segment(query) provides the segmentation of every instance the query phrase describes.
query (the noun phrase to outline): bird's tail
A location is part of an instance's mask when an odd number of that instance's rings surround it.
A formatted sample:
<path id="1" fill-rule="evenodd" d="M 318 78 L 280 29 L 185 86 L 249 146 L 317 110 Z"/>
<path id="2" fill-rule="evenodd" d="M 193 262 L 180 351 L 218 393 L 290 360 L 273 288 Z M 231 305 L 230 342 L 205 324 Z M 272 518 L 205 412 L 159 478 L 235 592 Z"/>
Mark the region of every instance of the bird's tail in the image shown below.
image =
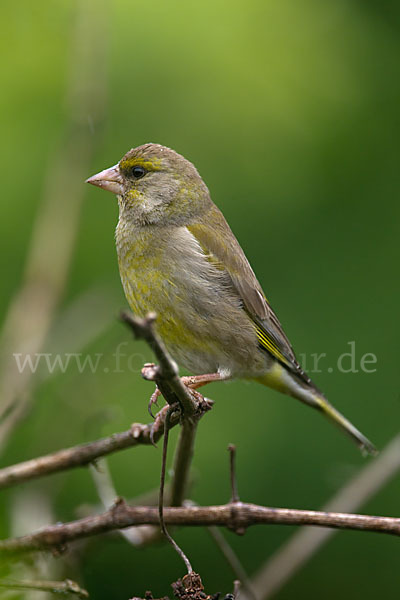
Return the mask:
<path id="1" fill-rule="evenodd" d="M 321 394 L 314 393 L 313 401 L 308 404 L 315 407 L 323 413 L 333 422 L 348 435 L 350 436 L 359 447 L 364 454 L 377 455 L 377 450 L 373 443 L 365 436 L 343 415 Z"/>
<path id="2" fill-rule="evenodd" d="M 364 454 L 369 454 L 373 455 L 377 454 L 377 450 L 370 440 L 363 435 L 354 425 L 331 404 L 317 388 L 311 386 L 305 386 L 303 382 L 299 382 L 296 377 L 291 375 L 284 367 L 276 363 L 273 369 L 265 375 L 257 379 L 259 382 L 292 396 L 317 409 L 324 414 L 353 440 L 359 447 Z"/>

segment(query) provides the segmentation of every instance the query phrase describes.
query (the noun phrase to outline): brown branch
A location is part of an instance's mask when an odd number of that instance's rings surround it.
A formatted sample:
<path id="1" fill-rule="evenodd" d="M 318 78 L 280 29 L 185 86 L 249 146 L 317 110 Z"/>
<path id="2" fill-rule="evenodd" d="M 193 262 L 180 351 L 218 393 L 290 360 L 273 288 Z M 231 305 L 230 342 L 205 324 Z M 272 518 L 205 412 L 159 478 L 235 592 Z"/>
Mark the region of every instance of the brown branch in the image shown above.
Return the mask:
<path id="1" fill-rule="evenodd" d="M 79 445 L 65 449 L 43 456 L 0 469 L 0 489 L 12 486 L 22 482 L 72 468 L 86 466 L 99 458 L 112 453 L 139 445 L 149 445 L 153 442 L 150 437 L 152 429 L 152 424 L 145 425 L 137 423 L 132 425 L 130 429 L 92 442 Z M 154 441 L 158 441 L 163 434 L 164 417 L 161 413 L 158 423 L 158 427 L 153 436 Z M 172 417 L 170 427 L 177 425 L 179 421 L 179 416 L 176 412 Z"/>
<path id="2" fill-rule="evenodd" d="M 252 525 L 271 524 L 294 525 L 310 525 L 333 528 L 378 532 L 400 536 L 400 518 L 292 509 L 266 507 L 253 504 L 239 502 L 216 506 L 164 507 L 164 522 L 169 525 L 190 526 L 225 526 L 232 530 L 243 530 Z M 111 509 L 101 514 L 70 522 L 46 527 L 35 533 L 17 538 L 8 539 L 0 541 L 0 555 L 38 550 L 52 550 L 74 540 L 137 525 L 155 525 L 159 523 L 158 507 L 138 506 L 130 506 L 120 499 Z"/>

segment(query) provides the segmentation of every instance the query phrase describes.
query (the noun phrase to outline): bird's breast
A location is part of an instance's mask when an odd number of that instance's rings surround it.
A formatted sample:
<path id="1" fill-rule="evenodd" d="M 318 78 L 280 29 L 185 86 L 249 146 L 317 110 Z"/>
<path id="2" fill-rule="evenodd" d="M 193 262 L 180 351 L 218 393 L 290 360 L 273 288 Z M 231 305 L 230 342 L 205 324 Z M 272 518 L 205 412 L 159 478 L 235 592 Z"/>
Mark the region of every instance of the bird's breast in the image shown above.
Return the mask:
<path id="1" fill-rule="evenodd" d="M 185 228 L 179 227 L 163 228 L 149 226 L 139 230 L 127 229 L 122 223 L 117 226 L 116 238 L 120 273 L 126 297 L 133 311 L 142 317 L 150 311 L 158 313 L 157 330 L 176 360 L 194 372 L 214 371 L 228 363 L 237 346 L 244 353 L 254 352 L 257 344 L 253 328 L 232 285 L 229 275 L 225 271 L 216 268 L 207 258 L 193 235 Z"/>

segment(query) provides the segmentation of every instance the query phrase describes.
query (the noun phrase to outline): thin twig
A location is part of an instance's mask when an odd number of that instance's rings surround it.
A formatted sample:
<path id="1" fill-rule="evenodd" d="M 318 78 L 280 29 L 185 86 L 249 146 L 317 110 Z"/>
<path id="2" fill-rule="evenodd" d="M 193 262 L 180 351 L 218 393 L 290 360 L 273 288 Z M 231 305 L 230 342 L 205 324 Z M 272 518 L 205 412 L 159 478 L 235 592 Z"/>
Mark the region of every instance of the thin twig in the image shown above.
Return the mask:
<path id="1" fill-rule="evenodd" d="M 193 570 L 190 561 L 186 555 L 169 533 L 166 527 L 163 514 L 164 506 L 164 494 L 166 467 L 169 432 L 169 423 L 172 412 L 178 408 L 178 404 L 170 406 L 166 416 L 164 437 L 163 444 L 162 464 L 161 471 L 160 482 L 159 501 L 158 506 L 160 529 L 169 542 L 174 548 L 185 564 L 189 575 L 193 572 Z"/>
<path id="2" fill-rule="evenodd" d="M 69 579 L 62 581 L 28 581 L 0 580 L 0 587 L 9 589 L 20 590 L 33 590 L 49 592 L 57 594 L 74 594 L 79 598 L 85 600 L 89 598 L 89 593 L 75 582 Z"/>
<path id="3" fill-rule="evenodd" d="M 236 457 L 236 446 L 232 444 L 228 444 L 228 450 L 230 454 L 230 471 L 231 493 L 231 502 L 236 503 L 240 501 L 237 484 L 235 459 Z"/>
<path id="4" fill-rule="evenodd" d="M 247 592 L 248 595 L 251 600 L 256 600 L 256 597 L 251 587 L 251 582 L 243 566 L 235 552 L 222 533 L 217 527 L 212 526 L 207 529 L 221 551 L 234 573 L 242 583 Z M 231 494 L 231 503 L 239 503 L 240 501 L 238 491 L 235 465 L 236 451 L 236 446 L 232 444 L 228 444 L 228 449 L 230 457 L 230 472 Z M 234 596 L 236 597 L 238 591 L 234 591 Z M 242 532 L 236 532 L 240 534 Z"/>
<path id="5" fill-rule="evenodd" d="M 259 524 L 308 525 L 344 529 L 377 532 L 400 536 L 400 518 L 366 515 L 266 507 L 242 502 L 233 504 L 199 507 L 165 507 L 163 513 L 165 523 L 169 525 L 190 526 L 225 526 L 235 531 L 239 528 L 243 530 L 250 526 Z M 60 547 L 71 541 L 131 526 L 147 524 L 152 525 L 159 523 L 158 508 L 146 506 L 129 506 L 121 499 L 110 509 L 101 514 L 70 522 L 46 527 L 35 533 L 18 538 L 13 538 L 0 541 L 0 555 L 38 550 L 48 550 Z"/>

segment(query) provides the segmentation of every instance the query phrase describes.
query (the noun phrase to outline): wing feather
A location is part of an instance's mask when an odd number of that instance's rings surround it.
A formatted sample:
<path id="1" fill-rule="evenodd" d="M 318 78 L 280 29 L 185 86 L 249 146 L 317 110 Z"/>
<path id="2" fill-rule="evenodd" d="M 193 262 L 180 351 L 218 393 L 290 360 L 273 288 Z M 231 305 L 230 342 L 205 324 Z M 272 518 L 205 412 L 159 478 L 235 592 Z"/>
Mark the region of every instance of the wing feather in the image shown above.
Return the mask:
<path id="1" fill-rule="evenodd" d="M 188 229 L 197 240 L 208 258 L 219 270 L 224 269 L 229 273 L 232 283 L 243 303 L 245 310 L 253 321 L 260 346 L 286 367 L 308 383 L 310 382 L 309 378 L 302 370 L 296 358 L 292 347 L 276 315 L 268 302 L 260 285 L 243 251 L 220 210 L 214 205 L 206 216 L 202 223 L 189 224 Z"/>

